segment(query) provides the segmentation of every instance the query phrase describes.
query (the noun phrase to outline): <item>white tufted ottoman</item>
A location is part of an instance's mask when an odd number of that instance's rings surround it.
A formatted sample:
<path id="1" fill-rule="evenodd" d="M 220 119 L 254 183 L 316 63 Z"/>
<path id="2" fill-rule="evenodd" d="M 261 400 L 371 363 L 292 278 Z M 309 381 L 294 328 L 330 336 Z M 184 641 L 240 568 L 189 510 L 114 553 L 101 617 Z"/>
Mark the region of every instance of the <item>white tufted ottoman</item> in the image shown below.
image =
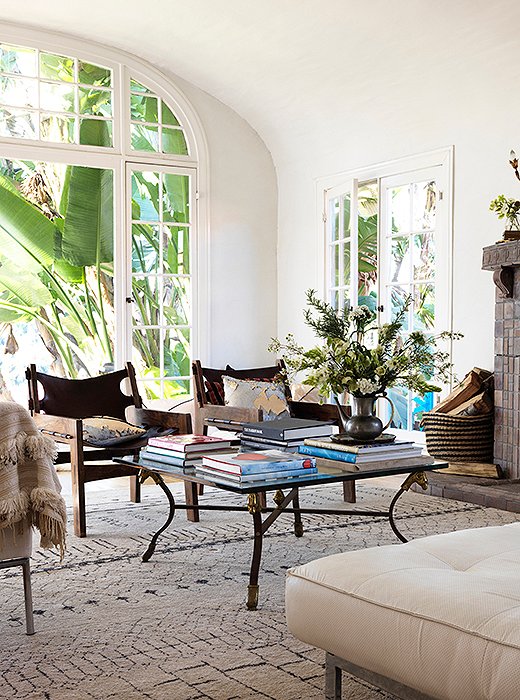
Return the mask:
<path id="1" fill-rule="evenodd" d="M 327 652 L 326 698 L 332 700 L 341 699 L 341 669 L 347 670 L 403 698 L 434 698 L 444 700 L 516 700 L 520 698 L 520 522 L 511 525 L 466 530 L 423 538 L 400 545 L 383 546 L 326 557 L 288 571 L 286 588 L 286 612 L 289 629 L 298 638 Z"/>

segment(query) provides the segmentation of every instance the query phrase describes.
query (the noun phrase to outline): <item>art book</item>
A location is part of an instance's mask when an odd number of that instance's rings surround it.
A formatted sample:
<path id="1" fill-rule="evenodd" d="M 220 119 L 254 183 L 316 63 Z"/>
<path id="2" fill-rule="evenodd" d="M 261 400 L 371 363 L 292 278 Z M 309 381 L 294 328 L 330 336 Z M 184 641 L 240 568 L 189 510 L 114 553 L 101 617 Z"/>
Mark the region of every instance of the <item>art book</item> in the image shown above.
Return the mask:
<path id="1" fill-rule="evenodd" d="M 219 470 L 242 475 L 264 473 L 284 470 L 305 469 L 315 468 L 315 459 L 311 457 L 306 457 L 302 455 L 289 453 L 277 450 L 266 450 L 258 452 L 221 453 L 214 455 L 204 455 L 202 461 L 203 467 L 212 467 Z"/>
<path id="2" fill-rule="evenodd" d="M 360 455 L 369 455 L 389 453 L 411 449 L 417 449 L 416 445 L 411 441 L 406 441 L 396 440 L 390 443 L 377 443 L 377 442 L 361 444 L 352 444 L 337 442 L 329 438 L 309 438 L 304 441 L 305 445 L 355 454 Z"/>
<path id="3" fill-rule="evenodd" d="M 382 455 L 378 453 L 361 454 L 361 455 L 334 449 L 324 448 L 304 444 L 298 447 L 298 451 L 300 454 L 326 458 L 328 459 L 358 464 L 362 464 L 374 461 L 379 461 L 384 460 L 389 461 L 406 457 L 419 457 L 423 454 L 420 446 L 416 447 L 406 448 Z"/>
<path id="4" fill-rule="evenodd" d="M 211 436 L 192 434 L 182 434 L 178 435 L 157 436 L 149 439 L 148 445 L 157 448 L 163 448 L 177 452 L 185 453 L 190 452 L 202 452 L 231 447 L 231 441 Z"/>
<path id="5" fill-rule="evenodd" d="M 263 481 L 269 481 L 277 479 L 284 479 L 298 477 L 306 477 L 310 475 L 318 473 L 318 469 L 315 467 L 306 468 L 288 469 L 270 472 L 266 472 L 251 474 L 239 474 L 228 472 L 221 470 L 202 466 L 195 469 L 197 473 L 210 478 L 226 480 L 234 483 L 245 484 Z"/>
<path id="6" fill-rule="evenodd" d="M 332 434 L 334 425 L 333 421 L 323 421 L 307 419 L 291 418 L 283 418 L 267 421 L 262 421 L 254 423 L 245 423 L 243 426 L 243 435 L 251 435 L 260 436 L 277 440 L 290 440 L 315 436 L 326 436 Z"/>

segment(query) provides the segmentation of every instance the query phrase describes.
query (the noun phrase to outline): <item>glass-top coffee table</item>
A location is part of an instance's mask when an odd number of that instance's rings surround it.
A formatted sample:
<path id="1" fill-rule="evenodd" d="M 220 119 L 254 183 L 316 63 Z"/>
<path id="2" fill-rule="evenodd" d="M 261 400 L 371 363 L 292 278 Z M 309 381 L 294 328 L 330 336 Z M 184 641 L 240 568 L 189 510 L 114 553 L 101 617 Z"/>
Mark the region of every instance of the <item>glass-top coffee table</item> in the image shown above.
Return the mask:
<path id="1" fill-rule="evenodd" d="M 184 469 L 162 464 L 152 467 L 148 464 L 141 464 L 138 456 L 127 456 L 113 460 L 134 467 L 140 472 L 141 482 L 150 476 L 164 492 L 169 502 L 169 512 L 165 523 L 152 537 L 149 545 L 141 559 L 146 563 L 154 553 L 158 538 L 172 522 L 176 509 L 199 511 L 203 510 L 226 511 L 249 511 L 253 521 L 253 552 L 248 587 L 247 608 L 253 610 L 257 609 L 259 589 L 258 581 L 262 552 L 263 536 L 282 513 L 294 514 L 294 535 L 301 538 L 304 531 L 301 514 L 345 515 L 387 517 L 394 534 L 403 542 L 407 541 L 397 527 L 394 518 L 394 508 L 400 496 L 414 484 L 427 488 L 427 472 L 448 467 L 446 462 L 436 462 L 427 465 L 405 466 L 389 462 L 386 468 L 352 471 L 344 471 L 338 462 L 338 469 L 319 469 L 318 473 L 303 477 L 258 481 L 243 485 L 222 481 L 198 473 L 196 468 Z M 401 474 L 408 475 L 390 502 L 388 511 L 311 508 L 301 508 L 299 502 L 299 489 L 304 487 L 359 480 Z M 243 506 L 233 505 L 199 504 L 194 497 L 195 503 L 177 504 L 172 493 L 163 480 L 162 475 L 168 475 L 189 484 L 194 494 L 198 484 L 204 485 L 247 496 L 247 504 Z M 266 492 L 273 492 L 274 507 L 266 507 L 265 502 Z"/>

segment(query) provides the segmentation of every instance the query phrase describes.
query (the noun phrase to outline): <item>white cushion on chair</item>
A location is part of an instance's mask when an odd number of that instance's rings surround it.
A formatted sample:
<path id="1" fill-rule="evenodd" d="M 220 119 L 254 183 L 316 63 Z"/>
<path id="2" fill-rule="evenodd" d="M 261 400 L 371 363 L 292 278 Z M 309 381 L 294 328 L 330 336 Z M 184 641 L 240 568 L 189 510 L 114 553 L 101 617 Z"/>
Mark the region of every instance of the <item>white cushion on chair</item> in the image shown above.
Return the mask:
<path id="1" fill-rule="evenodd" d="M 403 545 L 383 546 L 326 557 L 288 571 L 286 591 L 286 610 L 289 629 L 298 638 L 357 665 L 442 700 L 511 700 L 520 696 L 520 522 L 511 525 L 466 530 L 419 539 Z"/>
<path id="2" fill-rule="evenodd" d="M 0 530 L 0 560 L 19 558 L 25 558 L 30 556 L 32 552 L 32 528 L 26 519 L 9 527 Z"/>

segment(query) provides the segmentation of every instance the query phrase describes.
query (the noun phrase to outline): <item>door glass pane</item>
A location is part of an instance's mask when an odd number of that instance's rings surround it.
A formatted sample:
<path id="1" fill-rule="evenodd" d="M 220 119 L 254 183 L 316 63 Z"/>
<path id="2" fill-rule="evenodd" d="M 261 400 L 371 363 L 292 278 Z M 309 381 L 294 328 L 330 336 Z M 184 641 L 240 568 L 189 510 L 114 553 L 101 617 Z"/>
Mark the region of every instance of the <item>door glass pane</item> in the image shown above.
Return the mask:
<path id="1" fill-rule="evenodd" d="M 409 237 L 399 236 L 391 239 L 391 256 L 390 281 L 394 283 L 408 283 L 410 275 L 410 256 Z"/>
<path id="2" fill-rule="evenodd" d="M 413 236 L 413 252 L 414 280 L 425 280 L 432 279 L 435 274 L 435 257 L 434 236 L 433 232 L 426 233 Z"/>
<path id="3" fill-rule="evenodd" d="M 137 273 L 142 272 L 150 273 L 159 271 L 159 226 L 155 226 L 141 223 L 132 225 L 132 271 Z"/>
<path id="4" fill-rule="evenodd" d="M 164 376 L 171 377 L 177 377 L 182 376 L 189 377 L 191 372 L 190 349 L 190 329 L 182 329 L 168 328 L 163 331 L 164 345 Z"/>
<path id="5" fill-rule="evenodd" d="M 9 333 L 1 333 L 0 350 L 2 357 L 0 376 L 8 387 L 2 395 L 26 404 L 26 383 L 24 373 L 28 361 L 36 361 L 40 371 L 65 377 L 84 377 L 96 375 L 111 368 L 114 360 L 115 321 L 113 263 L 114 250 L 113 170 L 44 162 L 5 160 L 0 161 L 0 322 L 8 325 Z"/>
<path id="6" fill-rule="evenodd" d="M 165 174 L 163 181 L 163 196 L 162 200 L 163 210 L 163 221 L 189 223 L 189 177 L 175 174 Z"/>
<path id="7" fill-rule="evenodd" d="M 165 272 L 176 274 L 190 274 L 190 244 L 189 229 L 186 227 L 163 226 L 163 244 L 164 266 Z"/>
<path id="8" fill-rule="evenodd" d="M 160 209 L 159 202 L 159 195 L 160 177 L 158 173 L 136 171 L 132 173 L 132 217 L 134 220 L 151 221 L 158 221 Z"/>
<path id="9" fill-rule="evenodd" d="M 389 207 L 391 224 L 390 229 L 386 234 L 409 233 L 411 224 L 410 219 L 411 205 L 410 190 L 409 186 L 394 187 L 388 191 L 389 201 Z"/>
<path id="10" fill-rule="evenodd" d="M 429 229 L 433 229 L 435 225 L 436 206 L 437 194 L 435 182 L 430 181 L 413 183 L 412 187 L 413 195 L 413 228 L 415 231 Z"/>
<path id="11" fill-rule="evenodd" d="M 190 303 L 190 279 L 186 277 L 168 277 L 163 277 L 163 305 L 165 321 L 169 324 L 175 323 L 176 324 L 188 325 L 191 314 Z"/>
<path id="12" fill-rule="evenodd" d="M 432 331 L 434 327 L 435 317 L 434 286 L 429 284 L 414 285 L 413 308 L 413 330 L 428 331 Z"/>

